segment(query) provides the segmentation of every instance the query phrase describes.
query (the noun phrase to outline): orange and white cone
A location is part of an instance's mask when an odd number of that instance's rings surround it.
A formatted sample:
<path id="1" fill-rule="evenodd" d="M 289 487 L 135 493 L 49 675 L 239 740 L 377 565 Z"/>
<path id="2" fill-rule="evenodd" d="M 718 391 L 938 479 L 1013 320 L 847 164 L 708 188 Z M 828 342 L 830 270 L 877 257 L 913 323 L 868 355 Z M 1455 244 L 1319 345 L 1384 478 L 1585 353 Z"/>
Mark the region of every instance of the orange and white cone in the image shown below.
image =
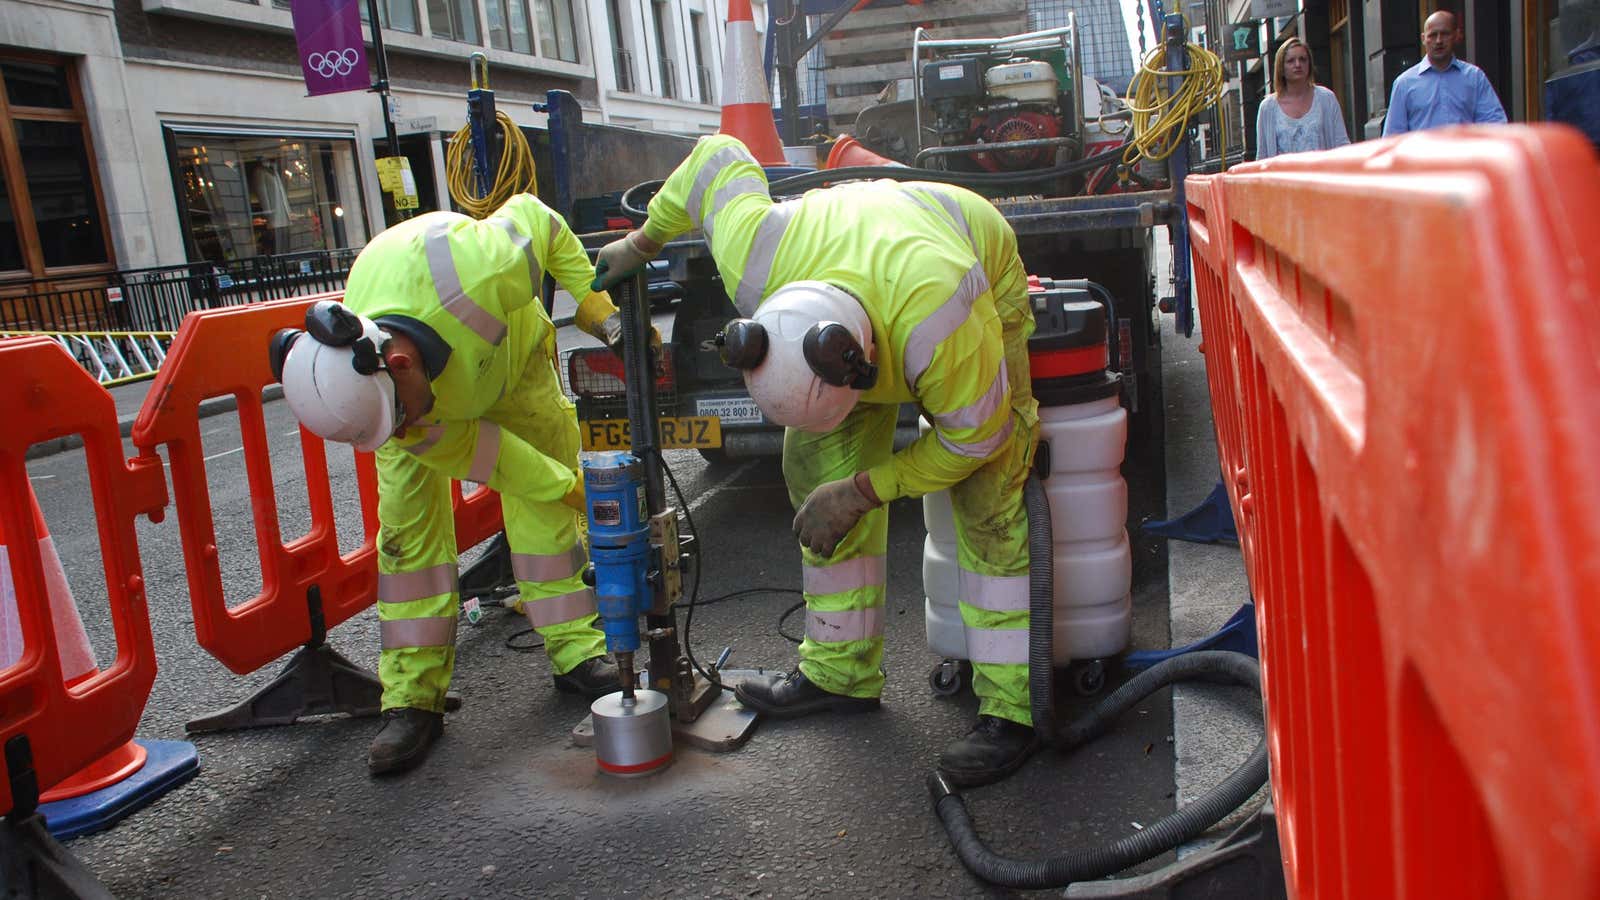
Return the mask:
<path id="1" fill-rule="evenodd" d="M 92 649 L 80 617 L 61 562 L 41 510 L 30 486 L 28 492 L 33 514 L 53 629 L 64 682 L 69 688 L 99 673 Z M 80 796 L 121 781 L 141 768 L 147 759 L 147 749 L 130 740 L 42 794 L 40 802 L 48 803 Z M 8 546 L 4 544 L 5 535 L 0 531 L 0 669 L 14 665 L 22 656 L 25 649 Z"/>
<path id="2" fill-rule="evenodd" d="M 725 38 L 720 132 L 739 138 L 761 165 L 781 166 L 787 163 L 773 117 L 770 98 L 761 61 L 762 54 L 749 0 L 730 0 Z"/>

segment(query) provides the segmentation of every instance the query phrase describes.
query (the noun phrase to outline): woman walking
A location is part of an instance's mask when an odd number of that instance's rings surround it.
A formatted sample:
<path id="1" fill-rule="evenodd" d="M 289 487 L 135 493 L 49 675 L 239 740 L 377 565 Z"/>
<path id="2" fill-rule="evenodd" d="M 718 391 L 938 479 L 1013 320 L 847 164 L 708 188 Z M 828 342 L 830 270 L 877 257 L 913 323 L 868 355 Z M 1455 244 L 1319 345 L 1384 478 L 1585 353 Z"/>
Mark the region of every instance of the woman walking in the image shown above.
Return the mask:
<path id="1" fill-rule="evenodd" d="M 1257 121 L 1257 159 L 1261 160 L 1282 154 L 1330 149 L 1350 143 L 1338 100 L 1332 91 L 1315 83 L 1313 63 L 1309 47 L 1298 37 L 1289 37 L 1279 48 L 1274 58 L 1273 93 L 1261 103 Z"/>

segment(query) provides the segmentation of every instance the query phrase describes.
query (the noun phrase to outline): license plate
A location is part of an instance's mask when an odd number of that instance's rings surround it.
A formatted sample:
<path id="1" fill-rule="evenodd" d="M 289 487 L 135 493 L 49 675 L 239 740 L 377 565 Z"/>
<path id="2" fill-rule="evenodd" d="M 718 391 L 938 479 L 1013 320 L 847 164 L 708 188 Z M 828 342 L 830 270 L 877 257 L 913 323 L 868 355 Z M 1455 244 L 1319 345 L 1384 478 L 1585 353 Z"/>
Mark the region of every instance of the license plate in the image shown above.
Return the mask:
<path id="1" fill-rule="evenodd" d="M 658 420 L 661 449 L 713 449 L 722 447 L 721 421 L 715 416 L 696 416 L 692 417 L 663 417 Z M 631 438 L 629 422 L 623 419 L 581 420 L 579 424 L 583 449 L 587 451 L 624 450 L 631 448 Z"/>
<path id="2" fill-rule="evenodd" d="M 763 415 L 755 402 L 747 397 L 700 399 L 696 401 L 696 412 L 701 416 L 715 416 L 725 424 L 758 425 L 764 422 Z"/>

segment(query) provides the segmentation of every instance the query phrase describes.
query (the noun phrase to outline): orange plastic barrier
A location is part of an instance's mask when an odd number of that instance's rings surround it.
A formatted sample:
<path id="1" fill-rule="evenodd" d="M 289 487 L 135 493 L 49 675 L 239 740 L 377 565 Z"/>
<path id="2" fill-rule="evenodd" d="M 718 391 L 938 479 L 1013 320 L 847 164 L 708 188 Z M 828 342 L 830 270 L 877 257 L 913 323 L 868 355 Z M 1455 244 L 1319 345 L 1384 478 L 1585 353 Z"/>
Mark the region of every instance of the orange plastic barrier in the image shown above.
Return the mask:
<path id="1" fill-rule="evenodd" d="M 1594 898 L 1600 892 L 1600 473 L 1600 162 L 1575 130 L 1543 126 L 1435 131 L 1239 167 L 1225 176 L 1189 179 L 1195 268 L 1219 441 L 1257 607 L 1275 798 L 1290 889 L 1301 897 Z"/>
<path id="2" fill-rule="evenodd" d="M 262 390 L 274 382 L 267 356 L 268 339 L 281 327 L 303 327 L 305 310 L 317 300 L 340 298 L 336 293 L 282 301 L 197 312 L 185 318 L 131 434 L 144 459 L 156 460 L 156 448 L 167 447 L 198 643 L 236 674 L 250 673 L 313 639 L 314 630 L 307 598 L 313 585 L 319 590 L 324 628 L 331 629 L 375 602 L 377 576 L 375 548 L 377 483 L 372 454 L 356 453 L 356 473 L 364 527 L 363 546 L 341 556 L 323 440 L 301 429 L 301 442 L 312 525 L 306 535 L 285 544 L 279 530 L 278 502 L 262 407 Z M 199 405 L 204 399 L 230 394 L 237 399 L 263 588 L 258 595 L 230 609 L 226 603 L 200 432 Z M 499 500 L 485 485 L 463 498 L 456 486 L 456 539 L 463 550 L 493 535 L 502 528 Z"/>
<path id="3" fill-rule="evenodd" d="M 124 460 L 114 404 L 109 394 L 50 338 L 38 337 L 0 340 L 0 370 L 8 374 L 0 386 L 0 419 L 8 423 L 0 432 L 0 523 L 15 588 L 24 649 L 16 663 L 0 671 L 0 744 L 10 749 L 12 739 L 26 735 L 38 789 L 49 789 L 130 741 L 150 693 L 156 663 L 134 522 L 139 514 L 160 522 L 168 498 L 160 461 Z M 24 460 L 29 445 L 70 434 L 82 434 L 118 653 L 110 667 L 67 685 L 51 609 L 35 503 Z M 0 811 L 13 810 L 12 778 L 26 778 L 22 771 L 10 771 L 0 781 Z"/>

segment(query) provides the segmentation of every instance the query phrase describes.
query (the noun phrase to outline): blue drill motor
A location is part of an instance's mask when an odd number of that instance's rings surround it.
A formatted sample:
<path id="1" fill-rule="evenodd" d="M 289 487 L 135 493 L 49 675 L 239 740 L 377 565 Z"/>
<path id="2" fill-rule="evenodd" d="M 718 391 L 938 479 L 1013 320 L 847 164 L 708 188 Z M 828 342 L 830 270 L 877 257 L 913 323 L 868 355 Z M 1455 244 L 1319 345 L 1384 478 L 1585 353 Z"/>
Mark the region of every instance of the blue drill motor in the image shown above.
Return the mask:
<path id="1" fill-rule="evenodd" d="M 648 576 L 650 550 L 649 520 L 640 460 L 629 452 L 603 452 L 583 461 L 594 586 L 608 652 L 630 654 L 640 648 L 639 618 L 653 605 Z"/>

